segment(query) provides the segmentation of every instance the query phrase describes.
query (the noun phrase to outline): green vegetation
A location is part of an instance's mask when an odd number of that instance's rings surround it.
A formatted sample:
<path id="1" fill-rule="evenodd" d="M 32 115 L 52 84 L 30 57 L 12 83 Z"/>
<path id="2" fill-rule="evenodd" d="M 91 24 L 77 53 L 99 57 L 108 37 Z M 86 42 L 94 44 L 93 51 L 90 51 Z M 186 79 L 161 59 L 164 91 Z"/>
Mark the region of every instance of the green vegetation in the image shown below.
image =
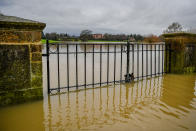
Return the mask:
<path id="1" fill-rule="evenodd" d="M 56 43 L 61 42 L 61 41 L 49 40 L 49 43 Z M 41 39 L 41 43 L 44 44 L 46 44 L 46 39 Z"/>
<path id="2" fill-rule="evenodd" d="M 70 35 L 66 33 L 58 33 L 54 32 L 50 33 L 45 33 L 45 35 L 42 31 L 42 39 L 46 39 L 46 38 L 50 40 L 59 41 L 73 41 L 82 42 L 80 41 L 87 42 L 116 42 L 127 41 L 129 37 L 130 39 L 130 41 L 137 42 L 143 41 L 145 37 L 139 34 L 128 34 L 130 35 L 124 34 L 111 34 L 107 33 L 103 34 L 92 34 L 92 31 L 90 30 L 82 30 L 79 36 Z"/>
<path id="3" fill-rule="evenodd" d="M 90 30 L 82 30 L 80 34 L 80 40 L 83 41 L 87 41 L 93 38 L 92 33 L 92 31 Z"/>
<path id="4" fill-rule="evenodd" d="M 89 40 L 86 42 L 127 42 L 125 41 L 114 41 L 100 40 Z M 49 43 L 55 43 L 64 42 L 62 41 L 49 40 Z M 41 43 L 44 44 L 46 44 L 46 39 L 41 39 Z M 81 40 L 77 40 L 79 41 L 75 41 L 78 42 L 83 42 Z"/>
<path id="5" fill-rule="evenodd" d="M 1 45 L 0 48 L 0 60 L 0 73 L 1 71 L 0 80 L 0 107 L 3 106 L 10 104 L 22 103 L 27 101 L 41 99 L 43 98 L 42 89 L 43 91 L 42 84 L 42 75 L 41 50 L 41 46 L 37 45 L 31 45 L 29 50 L 29 46 L 21 44 L 22 45 Z M 30 59 L 30 55 L 31 53 L 32 57 Z M 6 55 L 1 55 L 3 54 L 8 54 Z"/>
<path id="6" fill-rule="evenodd" d="M 174 33 L 166 33 L 162 35 L 165 37 L 170 37 L 183 36 L 181 37 L 186 36 L 191 36 L 195 37 L 196 35 L 196 34 L 192 33 L 184 32 L 178 32 Z"/>

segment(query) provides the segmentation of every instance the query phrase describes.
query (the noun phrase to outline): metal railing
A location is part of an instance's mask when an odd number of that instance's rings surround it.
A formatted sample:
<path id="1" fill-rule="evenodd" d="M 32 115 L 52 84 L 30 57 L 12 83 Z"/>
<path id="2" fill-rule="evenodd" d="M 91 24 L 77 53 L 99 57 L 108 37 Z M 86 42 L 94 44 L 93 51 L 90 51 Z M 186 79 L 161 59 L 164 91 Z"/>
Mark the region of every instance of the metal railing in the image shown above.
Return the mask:
<path id="1" fill-rule="evenodd" d="M 100 86 L 107 85 L 113 83 L 130 82 L 150 77 L 162 75 L 164 72 L 164 54 L 167 48 L 166 48 L 164 43 L 152 44 L 132 43 L 128 42 L 114 43 L 49 43 L 47 40 L 46 47 L 46 52 L 45 56 L 47 57 L 47 78 L 48 94 L 52 93 L 53 91 L 60 92 L 65 88 L 68 92 L 72 87 L 78 89 L 81 87 L 85 88 L 90 87 Z M 50 57 L 51 55 L 55 55 L 57 62 L 56 71 L 57 83 L 57 87 L 51 87 L 51 71 L 50 64 L 51 66 Z M 84 74 L 80 75 L 83 80 L 79 82 L 79 75 L 78 73 L 82 70 Z M 62 77 L 61 78 L 62 70 L 66 70 L 66 76 Z M 67 66 L 61 66 L 63 65 L 59 62 L 63 59 Z M 86 72 L 91 70 L 92 75 L 88 76 L 90 74 Z M 66 81 L 66 84 L 62 84 L 61 80 Z M 91 66 L 87 70 L 87 64 Z M 95 76 L 99 76 L 99 81 L 97 77 L 95 81 Z M 70 83 L 70 79 L 72 79 L 72 86 Z M 104 80 L 103 75 L 107 76 Z M 69 76 L 71 72 L 73 76 Z M 90 80 L 91 78 L 91 82 L 86 82 Z M 64 49 L 61 49 L 63 45 Z M 78 62 L 82 60 L 84 62 Z M 91 59 L 91 62 L 88 60 Z M 74 71 L 75 75 L 73 75 Z"/>

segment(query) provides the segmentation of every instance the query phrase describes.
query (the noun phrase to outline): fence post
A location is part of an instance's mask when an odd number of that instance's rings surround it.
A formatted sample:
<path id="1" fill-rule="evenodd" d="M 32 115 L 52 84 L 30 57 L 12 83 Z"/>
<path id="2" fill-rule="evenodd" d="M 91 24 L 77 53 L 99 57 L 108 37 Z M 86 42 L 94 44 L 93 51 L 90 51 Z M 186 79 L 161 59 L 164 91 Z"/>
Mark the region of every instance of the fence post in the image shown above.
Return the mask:
<path id="1" fill-rule="evenodd" d="M 126 68 L 127 66 L 126 71 L 125 78 L 125 82 L 131 82 L 131 78 L 130 80 L 131 75 L 129 73 L 129 68 L 130 64 L 129 66 L 129 61 L 130 57 L 129 59 L 130 53 L 130 43 L 128 39 L 127 44 L 127 53 L 126 51 L 127 55 L 127 63 Z"/>
<path id="2" fill-rule="evenodd" d="M 24 19 L 19 17 L 11 16 L 7 16 L 0 14 L 0 107 L 12 104 L 25 103 L 23 102 L 38 100 L 43 98 L 42 63 L 42 51 L 41 36 L 42 32 L 46 25 L 45 23 L 36 22 L 31 20 Z"/>
<path id="3" fill-rule="evenodd" d="M 196 34 L 180 32 L 178 33 L 171 33 L 165 34 L 163 35 L 165 39 L 165 45 L 168 49 L 168 55 L 166 50 L 165 68 L 163 69 L 169 73 L 190 73 L 196 72 L 196 65 L 192 64 L 193 61 L 195 61 L 196 57 L 192 57 L 195 55 L 193 55 L 195 51 L 190 49 L 192 48 L 188 46 L 191 44 L 194 46 L 196 45 Z"/>
<path id="4" fill-rule="evenodd" d="M 50 94 L 50 75 L 49 62 L 49 42 L 50 41 L 46 40 L 46 49 L 47 63 L 47 84 L 48 90 L 48 94 Z"/>

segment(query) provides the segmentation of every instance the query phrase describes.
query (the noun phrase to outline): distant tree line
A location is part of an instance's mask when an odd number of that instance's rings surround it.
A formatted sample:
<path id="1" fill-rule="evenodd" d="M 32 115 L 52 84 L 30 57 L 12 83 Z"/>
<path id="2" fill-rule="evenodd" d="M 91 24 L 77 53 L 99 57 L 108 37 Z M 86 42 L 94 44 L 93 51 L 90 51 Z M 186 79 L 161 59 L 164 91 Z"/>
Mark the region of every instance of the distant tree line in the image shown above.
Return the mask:
<path id="1" fill-rule="evenodd" d="M 139 34 L 133 34 L 129 35 L 123 34 L 110 34 L 106 33 L 105 35 L 104 33 L 103 40 L 110 41 L 125 41 L 129 39 L 132 41 L 141 41 L 145 38 L 141 35 Z"/>
<path id="2" fill-rule="evenodd" d="M 158 36 L 152 34 L 145 36 L 138 34 L 128 34 L 130 35 L 122 34 L 112 34 L 106 33 L 100 36 L 102 37 L 97 38 L 93 37 L 93 32 L 90 30 L 86 29 L 81 31 L 80 36 L 72 36 L 66 33 L 58 33 L 54 32 L 50 33 L 45 33 L 45 35 L 42 31 L 42 39 L 56 40 L 65 41 L 77 41 L 82 40 L 80 41 L 96 40 L 113 41 L 126 41 L 129 39 L 130 41 L 141 42 L 145 42 L 149 43 L 160 42 L 164 41 L 164 39 L 162 35 Z M 162 32 L 164 33 L 169 33 L 184 32 L 183 29 L 182 25 L 177 22 L 174 22 L 170 25 L 169 25 L 167 29 Z M 195 31 L 196 33 L 196 29 L 191 31 L 189 32 L 191 32 Z"/>
<path id="3" fill-rule="evenodd" d="M 45 35 L 42 31 L 42 39 L 46 39 L 60 41 L 77 41 L 82 40 L 80 41 L 96 40 L 113 41 L 127 41 L 128 39 L 133 42 L 146 42 L 150 43 L 163 41 L 163 38 L 161 36 L 157 36 L 152 34 L 152 35 L 145 36 L 138 34 L 132 34 L 128 35 L 124 34 L 111 34 L 107 33 L 103 34 L 103 37 L 98 39 L 94 38 L 93 39 L 92 31 L 88 30 L 83 30 L 82 32 L 81 30 L 80 36 L 72 36 L 66 33 L 55 33 L 57 32 L 45 33 Z"/>
<path id="4" fill-rule="evenodd" d="M 145 37 L 139 34 L 132 34 L 131 33 L 130 38 L 134 38 L 136 42 L 137 41 L 142 41 L 146 38 Z"/>
<path id="5" fill-rule="evenodd" d="M 57 32 L 45 33 L 45 35 L 42 31 L 42 39 L 56 40 L 65 41 L 74 41 L 72 40 L 77 41 L 79 40 L 84 41 L 92 40 L 96 40 L 98 39 L 93 38 L 92 35 L 92 31 L 88 30 L 83 30 L 82 32 L 81 30 L 80 36 L 72 36 L 66 33 L 55 33 Z M 124 41 L 129 39 L 127 38 L 132 38 L 133 41 L 142 41 L 144 40 L 144 36 L 143 36 L 139 34 L 132 34 L 128 35 L 122 34 L 113 34 L 105 33 L 104 35 L 103 33 L 103 38 L 99 39 L 99 40 L 112 41 Z"/>
<path id="6" fill-rule="evenodd" d="M 66 33 L 55 33 L 57 32 L 45 33 L 45 35 L 42 31 L 42 39 L 54 40 L 59 41 L 70 41 L 75 40 L 76 41 L 80 39 L 76 36 L 72 36 Z"/>
<path id="7" fill-rule="evenodd" d="M 143 42 L 150 43 L 163 42 L 164 40 L 163 36 L 162 35 L 158 36 L 152 34 L 147 36 L 146 36 L 143 41 Z"/>
<path id="8" fill-rule="evenodd" d="M 136 41 L 143 41 L 144 39 L 144 37 L 142 35 L 138 34 L 132 34 L 128 35 L 124 34 L 113 34 L 105 33 L 102 38 L 99 38 L 99 40 L 112 41 L 124 41 L 129 39 L 127 38 L 131 38 L 131 40 Z M 91 30 L 82 30 L 80 34 L 80 40 L 84 41 L 93 40 L 98 40 L 91 35 L 93 35 Z"/>

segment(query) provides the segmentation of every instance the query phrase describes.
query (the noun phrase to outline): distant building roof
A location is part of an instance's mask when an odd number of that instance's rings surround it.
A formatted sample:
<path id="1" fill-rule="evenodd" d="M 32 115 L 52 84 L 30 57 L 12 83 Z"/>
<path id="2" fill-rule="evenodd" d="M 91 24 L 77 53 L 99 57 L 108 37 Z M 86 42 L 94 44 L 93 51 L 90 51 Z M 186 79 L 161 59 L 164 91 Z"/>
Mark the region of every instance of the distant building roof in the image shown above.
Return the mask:
<path id="1" fill-rule="evenodd" d="M 18 29 L 33 30 L 43 30 L 45 27 L 46 25 L 47 24 L 43 23 L 36 21 L 26 19 L 14 16 L 5 16 L 7 15 L 0 14 L 0 29 Z"/>

